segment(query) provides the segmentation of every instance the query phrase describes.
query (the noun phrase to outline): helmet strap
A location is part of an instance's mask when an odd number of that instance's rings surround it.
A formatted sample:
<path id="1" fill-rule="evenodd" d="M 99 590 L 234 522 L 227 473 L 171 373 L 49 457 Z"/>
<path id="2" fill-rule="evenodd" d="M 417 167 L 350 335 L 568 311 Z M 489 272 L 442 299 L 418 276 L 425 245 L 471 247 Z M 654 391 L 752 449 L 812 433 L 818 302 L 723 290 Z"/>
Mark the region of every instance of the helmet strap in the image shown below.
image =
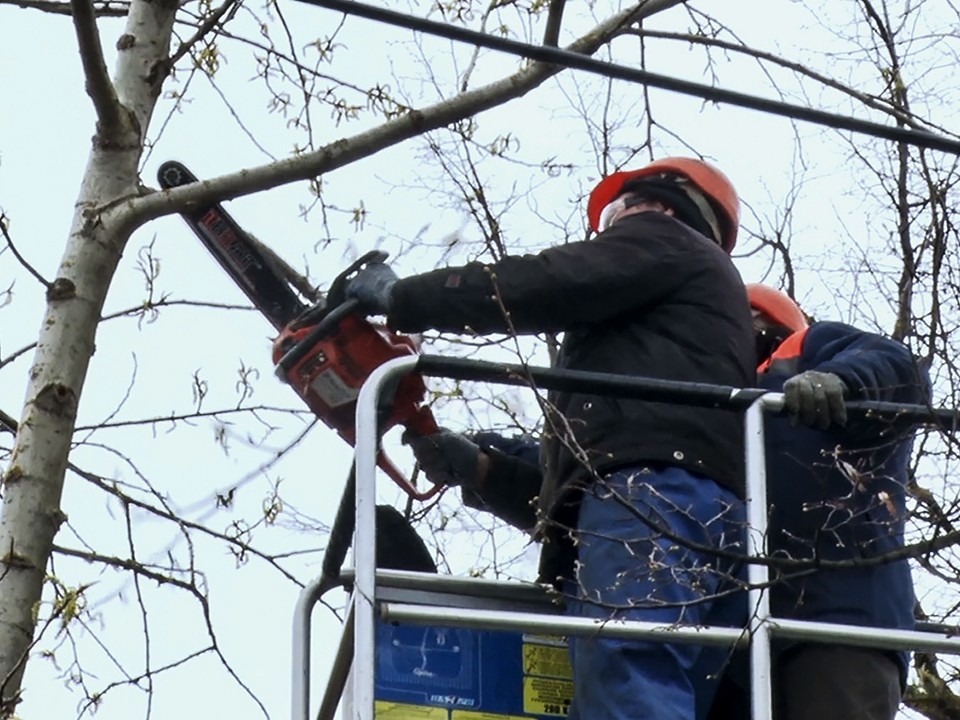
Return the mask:
<path id="1" fill-rule="evenodd" d="M 790 328 L 780 325 L 769 325 L 755 330 L 755 342 L 757 365 L 761 364 L 768 360 L 776 351 L 779 347 L 793 332 Z"/>
<path id="2" fill-rule="evenodd" d="M 626 196 L 620 195 L 605 206 L 599 218 L 598 227 L 599 232 L 606 230 L 612 223 L 615 216 L 620 212 L 627 207 L 626 200 Z"/>
<path id="3" fill-rule="evenodd" d="M 663 203 L 674 210 L 677 219 L 717 243 L 721 244 L 720 224 L 716 213 L 707 198 L 687 178 L 677 175 L 666 174 L 652 177 L 642 177 L 627 181 L 621 189 L 621 194 L 627 207 L 645 200 L 655 200 Z"/>
<path id="4" fill-rule="evenodd" d="M 681 178 L 678 182 L 680 186 L 697 208 L 705 223 L 709 226 L 711 233 L 708 237 L 712 237 L 718 244 L 721 244 L 721 236 L 720 223 L 714 210 L 706 196 L 696 188 L 685 178 Z"/>

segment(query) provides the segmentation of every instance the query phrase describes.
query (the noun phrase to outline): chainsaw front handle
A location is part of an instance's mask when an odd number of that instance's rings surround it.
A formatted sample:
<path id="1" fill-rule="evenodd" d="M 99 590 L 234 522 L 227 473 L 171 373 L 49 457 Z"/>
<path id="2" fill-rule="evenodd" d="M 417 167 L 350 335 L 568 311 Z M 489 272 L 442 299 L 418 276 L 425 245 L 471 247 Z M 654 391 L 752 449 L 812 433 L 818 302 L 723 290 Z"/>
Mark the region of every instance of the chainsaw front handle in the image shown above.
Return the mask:
<path id="1" fill-rule="evenodd" d="M 443 485 L 433 485 L 430 489 L 423 491 L 417 489 L 415 485 L 393 464 L 381 449 L 378 459 L 378 466 L 411 498 L 422 501 L 432 498 L 443 489 Z M 403 419 L 400 423 L 405 429 L 420 435 L 429 435 L 438 432 L 439 428 L 430 408 L 426 406 L 421 406 L 414 409 L 413 413 L 408 417 Z"/>
<path id="2" fill-rule="evenodd" d="M 444 487 L 440 485 L 434 485 L 426 490 L 419 490 L 393 462 L 381 447 L 377 456 L 377 465 L 393 482 L 411 498 L 421 501 L 429 499 L 437 495 Z M 416 408 L 407 416 L 399 420 L 399 424 L 407 430 L 420 434 L 434 434 L 439 428 L 429 407 L 421 406 Z M 355 444 L 355 440 L 351 439 L 351 444 Z"/>
<path id="3" fill-rule="evenodd" d="M 377 461 L 377 466 L 405 493 L 410 497 L 416 500 L 421 501 L 427 500 L 435 496 L 445 487 L 441 485 L 434 485 L 430 488 L 426 490 L 419 490 L 391 460 L 382 449 L 378 452 Z"/>

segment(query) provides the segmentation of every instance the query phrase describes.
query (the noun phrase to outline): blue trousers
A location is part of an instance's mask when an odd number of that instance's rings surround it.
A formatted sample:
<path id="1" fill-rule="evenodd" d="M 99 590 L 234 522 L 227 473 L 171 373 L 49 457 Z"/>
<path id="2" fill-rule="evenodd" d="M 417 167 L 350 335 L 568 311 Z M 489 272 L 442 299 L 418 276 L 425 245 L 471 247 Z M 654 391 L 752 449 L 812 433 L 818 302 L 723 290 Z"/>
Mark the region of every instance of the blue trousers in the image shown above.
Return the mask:
<path id="1" fill-rule="evenodd" d="M 603 619 L 631 619 L 665 624 L 745 626 L 746 620 L 746 593 L 736 590 L 739 562 L 718 558 L 712 549 L 744 553 L 745 506 L 733 493 L 709 479 L 676 467 L 656 468 L 637 467 L 616 471 L 584 492 L 576 532 L 578 562 L 574 579 L 568 585 L 567 615 Z M 706 714 L 727 649 L 693 644 L 584 637 L 571 639 L 570 651 L 574 680 L 574 697 L 568 720 L 693 720 Z"/>

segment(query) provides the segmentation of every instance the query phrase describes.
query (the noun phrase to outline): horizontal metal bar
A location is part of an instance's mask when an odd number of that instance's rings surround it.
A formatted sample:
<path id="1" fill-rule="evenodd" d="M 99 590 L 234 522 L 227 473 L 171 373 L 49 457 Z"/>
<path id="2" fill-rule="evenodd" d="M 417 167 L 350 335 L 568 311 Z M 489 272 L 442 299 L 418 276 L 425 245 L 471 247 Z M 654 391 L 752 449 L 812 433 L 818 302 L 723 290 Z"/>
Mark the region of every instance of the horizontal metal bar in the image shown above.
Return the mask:
<path id="1" fill-rule="evenodd" d="M 670 641 L 728 646 L 736 645 L 743 647 L 750 643 L 745 631 L 739 628 L 679 626 L 636 621 L 610 620 L 606 621 L 535 613 L 479 610 L 466 613 L 460 607 L 429 607 L 412 604 L 383 602 L 379 604 L 381 619 L 388 622 L 409 622 L 414 624 L 572 636 L 595 636 L 625 638 L 652 638 L 663 640 L 668 634 Z M 960 637 L 920 630 L 912 631 L 776 618 L 770 618 L 768 623 L 771 634 L 776 637 L 886 649 L 923 651 L 960 654 Z"/>
<path id="2" fill-rule="evenodd" d="M 462 607 L 430 607 L 399 603 L 379 603 L 380 615 L 385 622 L 408 622 L 420 625 L 432 625 L 553 635 L 665 640 L 668 634 L 670 641 L 699 644 L 727 646 L 745 646 L 747 641 L 745 630 L 737 628 L 705 628 L 690 626 L 667 625 L 638 621 L 600 620 L 535 613 L 475 610 L 465 613 Z"/>
<path id="3" fill-rule="evenodd" d="M 912 631 L 785 619 L 771 617 L 771 633 L 776 637 L 808 640 L 825 643 L 832 643 L 884 649 L 923 651 L 960 654 L 960 637 L 920 630 Z"/>
<path id="4" fill-rule="evenodd" d="M 536 604 L 550 604 L 557 595 L 548 586 L 516 580 L 510 581 L 464 577 L 449 575 L 378 569 L 376 573 L 377 587 L 417 590 L 466 595 Z M 352 570 L 346 568 L 342 576 L 346 578 L 352 577 Z"/>
<path id="5" fill-rule="evenodd" d="M 770 391 L 758 388 L 742 389 L 728 386 L 654 379 L 623 375 L 472 360 L 431 355 L 421 355 L 417 364 L 417 371 L 424 375 L 439 376 L 462 380 L 491 382 L 509 385 L 526 386 L 534 384 L 545 389 L 593 392 L 604 395 L 670 401 L 680 404 L 703 405 L 742 410 Z"/>
<path id="6" fill-rule="evenodd" d="M 591 392 L 597 394 L 734 410 L 744 410 L 762 396 L 766 409 L 777 410 L 782 408 L 782 394 L 759 388 L 741 388 L 703 383 L 684 382 L 642 377 L 493 362 L 429 355 L 421 355 L 416 368 L 421 374 L 468 381 L 478 381 L 573 392 Z M 893 420 L 920 423 L 935 423 L 949 430 L 955 430 L 960 419 L 960 413 L 949 409 L 933 408 L 922 405 L 867 401 L 847 401 L 848 414 L 886 422 Z"/>

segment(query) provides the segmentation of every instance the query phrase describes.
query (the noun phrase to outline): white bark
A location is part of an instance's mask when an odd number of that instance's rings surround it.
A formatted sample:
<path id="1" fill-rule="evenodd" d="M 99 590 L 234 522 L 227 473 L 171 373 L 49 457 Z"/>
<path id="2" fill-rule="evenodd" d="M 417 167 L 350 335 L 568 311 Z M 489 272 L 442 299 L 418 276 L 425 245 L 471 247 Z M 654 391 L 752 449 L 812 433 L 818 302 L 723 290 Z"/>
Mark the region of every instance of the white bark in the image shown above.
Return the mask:
<path id="1" fill-rule="evenodd" d="M 98 126 L 77 201 L 74 220 L 57 276 L 47 292 L 48 305 L 41 327 L 15 448 L 4 481 L 2 513 L 0 517 L 0 564 L 0 718 L 12 716 L 18 698 L 22 676 L 34 636 L 37 613 L 53 539 L 65 516 L 59 504 L 79 399 L 94 348 L 95 333 L 106 294 L 130 230 L 120 223 L 99 213 L 97 209 L 138 191 L 138 165 L 142 149 L 142 130 L 147 127 L 164 76 L 176 3 L 133 1 L 112 86 L 94 62 L 85 62 L 88 88 L 98 112 Z M 77 34 L 86 57 L 97 52 L 95 26 L 77 19 Z"/>

